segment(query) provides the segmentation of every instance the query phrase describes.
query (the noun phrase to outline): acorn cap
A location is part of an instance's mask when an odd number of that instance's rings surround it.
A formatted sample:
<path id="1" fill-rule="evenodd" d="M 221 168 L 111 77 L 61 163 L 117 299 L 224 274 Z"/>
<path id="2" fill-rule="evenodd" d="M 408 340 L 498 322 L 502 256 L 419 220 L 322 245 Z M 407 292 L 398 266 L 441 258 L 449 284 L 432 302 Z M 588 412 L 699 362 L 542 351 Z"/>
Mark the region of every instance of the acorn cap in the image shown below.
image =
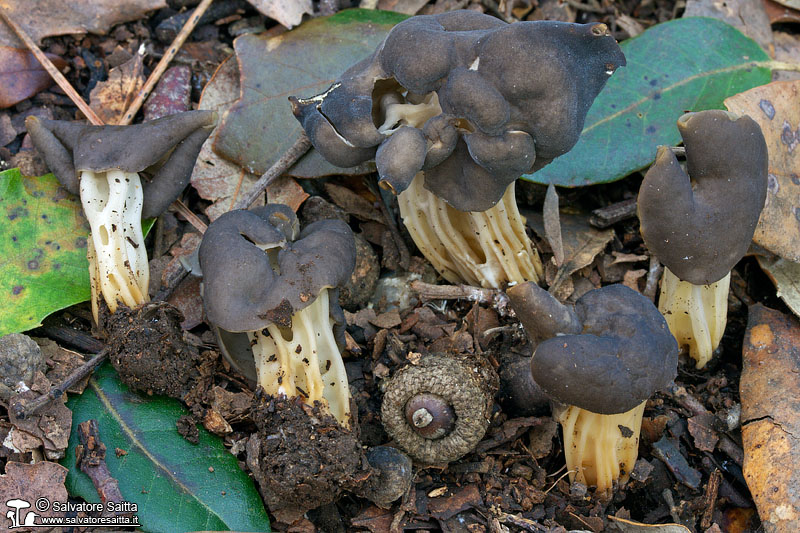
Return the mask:
<path id="1" fill-rule="evenodd" d="M 625 63 L 625 58 L 604 24 L 573 24 L 549 21 L 505 23 L 496 18 L 471 11 L 455 11 L 437 15 L 414 16 L 395 26 L 373 55 L 350 68 L 326 92 L 308 99 L 290 98 L 295 113 L 313 144 L 328 161 L 341 166 L 353 166 L 371 157 L 380 144 L 392 143 L 391 138 L 407 128 L 400 128 L 387 136 L 378 131 L 376 115 L 380 114 L 382 96 L 402 93 L 410 103 L 435 91 L 441 112 L 419 128 L 426 138 L 427 151 L 422 168 L 417 147 L 388 164 L 382 151 L 378 168 L 381 179 L 399 194 L 421 167 L 425 173 L 425 187 L 456 209 L 463 211 L 484 211 L 497 204 L 507 188 L 520 174 L 537 170 L 571 149 L 578 140 L 589 107 L 612 73 Z M 396 154 L 399 148 L 393 146 L 387 153 Z M 430 122 L 444 115 L 446 121 Z"/>
<path id="2" fill-rule="evenodd" d="M 650 397 L 656 390 L 666 387 L 677 375 L 678 346 L 662 316 L 652 302 L 637 292 L 619 283 L 590 291 L 576 301 L 574 315 L 581 327 L 576 334 L 572 318 L 563 323 L 570 324 L 570 333 L 557 335 L 542 342 L 537 346 L 531 360 L 531 371 L 535 382 L 554 400 L 600 414 L 614 414 L 629 411 Z M 512 306 L 522 320 L 525 316 L 512 299 Z"/>
<path id="3" fill-rule="evenodd" d="M 688 175 L 681 167 L 672 151 L 667 147 L 659 147 L 656 159 L 643 180 L 638 197 L 638 213 L 641 233 L 647 247 L 680 279 L 698 285 L 714 283 L 727 275 L 746 252 L 752 239 L 766 196 L 768 165 L 767 145 L 758 124 L 749 117 L 718 110 L 684 114 L 678 121 L 678 128 L 685 144 Z"/>

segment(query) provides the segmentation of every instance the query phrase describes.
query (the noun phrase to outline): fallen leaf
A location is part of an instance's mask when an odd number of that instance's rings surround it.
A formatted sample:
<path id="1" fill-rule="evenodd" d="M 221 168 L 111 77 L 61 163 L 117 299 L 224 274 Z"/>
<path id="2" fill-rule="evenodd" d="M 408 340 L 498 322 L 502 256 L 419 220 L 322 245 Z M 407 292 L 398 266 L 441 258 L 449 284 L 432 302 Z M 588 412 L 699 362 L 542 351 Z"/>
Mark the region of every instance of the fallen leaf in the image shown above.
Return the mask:
<path id="1" fill-rule="evenodd" d="M 800 0 L 776 0 L 779 4 L 795 9 L 800 10 Z"/>
<path id="2" fill-rule="evenodd" d="M 464 486 L 452 489 L 452 493 L 442 496 L 429 498 L 427 504 L 429 514 L 439 520 L 446 520 L 465 510 L 476 507 L 484 507 L 477 484 L 470 484 Z"/>
<path id="3" fill-rule="evenodd" d="M 63 397 L 59 400 L 53 401 L 45 408 L 23 420 L 17 419 L 12 409 L 9 413 L 10 422 L 17 428 L 39 439 L 42 443 L 47 459 L 57 460 L 63 457 L 68 444 L 72 421 L 72 413 L 64 404 L 67 397 Z M 9 401 L 9 406 L 19 402 L 24 404 L 50 391 L 51 383 L 41 372 L 37 372 L 31 389 L 12 397 Z"/>
<path id="4" fill-rule="evenodd" d="M 5 464 L 5 475 L 0 475 L 0 494 L 2 494 L 2 504 L 6 509 L 0 510 L 3 515 L 8 518 L 13 515 L 18 519 L 18 525 L 22 526 L 27 520 L 34 519 L 33 524 L 42 525 L 42 517 L 65 517 L 65 511 L 52 511 L 52 502 L 67 503 L 68 494 L 64 482 L 68 470 L 57 463 L 42 461 L 30 464 L 11 461 Z M 36 502 L 43 498 L 51 504 L 48 509 L 40 509 Z M 13 500 L 24 501 L 27 505 L 18 503 L 10 505 Z M 13 524 L 3 521 L 4 525 L 10 526 Z M 26 532 L 31 529 L 21 529 Z M 36 514 L 35 518 L 29 515 Z"/>
<path id="5" fill-rule="evenodd" d="M 554 185 L 550 184 L 547 189 L 546 195 L 543 208 L 543 222 L 546 239 L 553 253 L 556 266 L 561 266 L 564 261 L 564 249 L 562 239 L 559 211 L 559 200 L 557 192 Z"/>
<path id="6" fill-rule="evenodd" d="M 611 522 L 607 530 L 610 532 L 631 533 L 690 533 L 689 529 L 682 525 L 674 524 L 656 524 L 650 525 L 612 516 L 607 516 Z"/>
<path id="7" fill-rule="evenodd" d="M 792 9 L 782 5 L 774 0 L 763 0 L 764 7 L 771 24 L 780 23 L 795 23 L 800 22 L 800 13 L 796 9 Z M 782 32 L 774 32 L 778 34 Z"/>
<path id="8" fill-rule="evenodd" d="M 287 101 L 288 96 L 308 97 L 318 94 L 328 88 L 341 73 L 356 62 L 372 53 L 391 28 L 406 17 L 400 14 L 360 9 L 348 9 L 329 17 L 316 18 L 291 31 L 276 36 L 262 35 L 242 35 L 233 42 L 241 74 L 241 97 L 224 116 L 214 143 L 215 150 L 224 157 L 240 165 L 253 174 L 261 175 L 295 143 L 302 131 L 301 125 L 295 118 Z M 319 169 L 318 175 L 341 173 L 334 166 Z"/>
<path id="9" fill-rule="evenodd" d="M 145 80 L 143 73 L 143 55 L 138 53 L 121 65 L 111 69 L 107 80 L 97 83 L 90 93 L 90 106 L 105 124 L 118 124 L 130 104 L 143 85 Z"/>
<path id="10" fill-rule="evenodd" d="M 203 322 L 203 302 L 201 294 L 201 290 L 202 278 L 194 276 L 187 276 L 173 291 L 170 295 L 167 301 L 181 311 L 184 319 L 181 323 L 181 328 L 185 330 L 190 330 Z"/>
<path id="11" fill-rule="evenodd" d="M 428 0 L 379 0 L 377 7 L 380 10 L 391 11 L 408 15 L 415 15 L 423 7 L 428 3 Z"/>
<path id="12" fill-rule="evenodd" d="M 212 205 L 204 210 L 211 222 L 232 208 L 238 198 L 251 190 L 258 177 L 246 171 L 241 167 L 219 156 L 213 149 L 214 139 L 219 129 L 211 134 L 202 147 L 196 160 L 191 179 L 191 184 L 197 191 L 201 198 L 212 201 Z M 239 72 L 237 62 L 229 57 L 219 67 L 203 91 L 198 108 L 217 111 L 218 115 L 222 116 L 239 96 Z"/>
<path id="13" fill-rule="evenodd" d="M 43 69 L 37 59 L 28 50 L 4 46 L 0 46 L 0 108 L 7 108 L 30 97 L 52 85 L 53 81 L 49 74 Z M 46 54 L 59 71 L 66 66 L 66 61 L 54 54 Z"/>
<path id="14" fill-rule="evenodd" d="M 331 182 L 325 183 L 325 191 L 331 199 L 331 201 L 347 213 L 352 215 L 361 220 L 371 220 L 377 222 L 385 222 L 384 218 L 373 202 L 365 198 L 347 187 Z"/>
<path id="15" fill-rule="evenodd" d="M 117 24 L 140 19 L 146 12 L 167 7 L 167 0 L 127 0 L 123 2 L 116 0 L 0 0 L 0 8 L 36 42 L 40 44 L 42 38 L 50 36 L 87 33 L 105 34 L 109 28 Z M 0 24 L 0 45 L 5 45 L 23 48 L 23 44 L 6 24 Z"/>
<path id="16" fill-rule="evenodd" d="M 636 37 L 620 43 L 620 47 L 626 56 L 627 66 L 616 71 L 594 102 L 587 115 L 581 137 L 573 149 L 536 173 L 522 176 L 532 182 L 573 187 L 613 181 L 645 167 L 654 160 L 657 145 L 675 146 L 681 140 L 675 121 L 687 110 L 722 109 L 723 98 L 771 81 L 771 72 L 767 68 L 751 66 L 753 61 L 766 61 L 771 59 L 754 41 L 724 22 L 707 17 L 691 17 L 677 19 L 654 26 Z M 697 50 L 714 50 L 714 53 L 697 54 Z"/>
<path id="17" fill-rule="evenodd" d="M 700 486 L 702 479 L 700 472 L 690 466 L 687 460 L 682 454 L 676 440 L 669 438 L 666 435 L 652 445 L 653 455 L 662 461 L 677 480 L 693 490 L 697 490 Z"/>
<path id="18" fill-rule="evenodd" d="M 748 324 L 743 346 L 743 365 L 740 384 L 742 407 L 742 434 L 744 454 L 743 468 L 745 479 L 758 509 L 762 524 L 767 533 L 787 533 L 800 531 L 800 458 L 800 405 L 797 400 L 797 393 L 800 389 L 800 323 L 794 318 L 758 304 L 749 308 Z"/>
<path id="19" fill-rule="evenodd" d="M 769 50 L 773 41 L 770 21 L 766 13 L 762 0 L 726 0 L 722 2 L 715 0 L 687 0 L 686 7 L 683 17 L 710 17 L 720 20 L 735 27 L 754 40 L 765 50 Z"/>
<path id="20" fill-rule="evenodd" d="M 286 205 L 296 212 L 303 203 L 310 195 L 306 193 L 296 180 L 289 176 L 282 176 L 269 185 L 266 190 L 269 203 L 278 203 Z"/>
<path id="21" fill-rule="evenodd" d="M 11 169 L 0 173 L 0 214 L 2 218 L 0 225 L 0 297 L 6 303 L 0 307 L 0 335 L 28 330 L 38 326 L 43 318 L 58 310 L 89 299 L 90 293 L 88 265 L 86 249 L 89 226 L 82 214 L 79 199 L 63 189 L 53 175 L 23 178 L 18 169 Z"/>
<path id="22" fill-rule="evenodd" d="M 561 231 L 565 257 L 564 262 L 557 272 L 550 289 L 558 288 L 569 276 L 578 270 L 591 264 L 596 257 L 614 237 L 613 229 L 598 230 L 590 225 L 587 217 L 575 215 L 562 214 L 560 217 Z M 542 216 L 530 211 L 520 210 L 527 221 L 527 225 L 541 237 L 546 236 Z"/>
<path id="23" fill-rule="evenodd" d="M 35 340 L 40 347 L 42 354 L 48 361 L 48 367 L 51 367 L 46 374 L 47 379 L 52 383 L 61 383 L 76 369 L 85 363 L 85 359 L 78 353 L 60 346 L 55 342 L 49 339 L 43 338 L 36 338 Z M 88 382 L 88 376 L 68 388 L 67 392 L 78 394 L 82 393 Z"/>
<path id="24" fill-rule="evenodd" d="M 712 413 L 706 412 L 694 416 L 688 419 L 688 430 L 694 440 L 695 447 L 702 451 L 713 452 L 720 437 L 713 428 L 715 417 Z"/>
<path id="25" fill-rule="evenodd" d="M 779 31 L 773 32 L 775 51 L 775 60 L 783 62 L 796 64 L 800 63 L 800 40 L 797 36 L 790 33 Z M 800 79 L 800 72 L 785 70 L 778 70 L 773 75 L 773 81 L 788 81 Z M 798 17 L 798 22 L 800 22 L 800 13 Z"/>
<path id="26" fill-rule="evenodd" d="M 790 261 L 780 258 L 776 260 L 770 260 L 761 256 L 757 256 L 758 263 L 777 288 L 777 294 L 795 314 L 796 316 L 800 317 L 800 263 Z"/>
<path id="27" fill-rule="evenodd" d="M 291 28 L 300 24 L 304 14 L 313 14 L 312 0 L 248 0 L 259 12 L 275 20 L 287 28 Z"/>
<path id="28" fill-rule="evenodd" d="M 121 456 L 107 454 L 106 460 L 111 476 L 118 480 L 120 490 L 127 500 L 137 504 L 139 521 L 144 531 L 270 531 L 268 517 L 252 479 L 239 467 L 236 457 L 227 450 L 220 439 L 199 428 L 199 444 L 191 444 L 178 433 L 175 423 L 178 418 L 189 413 L 180 402 L 166 397 L 146 397 L 132 392 L 120 382 L 110 364 L 106 363 L 94 373 L 83 395 L 70 398 L 68 405 L 73 409 L 75 426 L 89 419 L 96 419 L 105 444 L 109 450 L 118 448 L 128 453 Z M 71 495 L 93 502 L 100 501 L 97 492 L 89 477 L 77 469 L 75 463 L 75 446 L 79 443 L 76 430 L 70 437 L 70 447 L 62 463 L 70 469 L 66 483 Z"/>
<path id="29" fill-rule="evenodd" d="M 191 106 L 191 80 L 192 72 L 190 67 L 185 65 L 172 66 L 164 73 L 151 94 L 144 103 L 143 108 L 145 121 L 149 121 L 166 116 L 190 110 Z"/>
<path id="30" fill-rule="evenodd" d="M 735 113 L 748 115 L 759 124 L 766 140 L 769 153 L 769 166 L 767 198 L 753 238 L 756 243 L 779 256 L 796 262 L 800 261 L 800 105 L 800 85 L 800 81 L 776 82 L 744 92 L 725 100 L 726 108 Z"/>

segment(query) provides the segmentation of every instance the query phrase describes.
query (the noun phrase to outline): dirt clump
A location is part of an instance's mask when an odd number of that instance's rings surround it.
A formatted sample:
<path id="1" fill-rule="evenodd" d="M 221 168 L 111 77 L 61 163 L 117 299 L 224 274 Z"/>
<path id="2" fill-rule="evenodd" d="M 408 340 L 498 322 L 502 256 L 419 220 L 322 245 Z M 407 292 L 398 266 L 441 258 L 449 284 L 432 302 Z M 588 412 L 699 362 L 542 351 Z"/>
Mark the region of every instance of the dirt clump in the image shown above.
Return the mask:
<path id="1" fill-rule="evenodd" d="M 152 394 L 165 395 L 182 400 L 190 406 L 203 396 L 210 386 L 218 353 L 211 351 L 200 351 L 185 341 L 180 324 L 183 319 L 182 312 L 165 302 L 152 302 L 133 309 L 121 307 L 104 322 L 109 335 L 107 346 L 112 346 L 109 358 L 124 383 L 133 389 Z"/>
<path id="2" fill-rule="evenodd" d="M 357 430 L 343 428 L 318 402 L 312 407 L 295 398 L 278 398 L 257 393 L 253 406 L 252 415 L 258 431 L 250 437 L 247 447 L 247 463 L 259 484 L 262 495 L 268 507 L 281 522 L 291 523 L 300 518 L 307 511 L 337 500 L 343 491 L 352 489 L 367 479 L 371 472 L 359 440 Z"/>

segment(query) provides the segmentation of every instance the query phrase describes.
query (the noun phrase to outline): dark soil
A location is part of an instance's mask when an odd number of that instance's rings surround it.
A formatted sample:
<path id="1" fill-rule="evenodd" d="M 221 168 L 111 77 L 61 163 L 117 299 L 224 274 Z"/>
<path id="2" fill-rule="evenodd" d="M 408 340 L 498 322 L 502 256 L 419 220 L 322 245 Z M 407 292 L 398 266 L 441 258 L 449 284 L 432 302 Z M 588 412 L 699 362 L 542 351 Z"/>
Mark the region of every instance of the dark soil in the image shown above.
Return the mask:
<path id="1" fill-rule="evenodd" d="M 284 522 L 291 523 L 301 518 L 305 512 L 336 500 L 344 490 L 355 488 L 372 474 L 358 438 L 358 431 L 345 429 L 320 405 L 309 406 L 298 399 L 277 398 L 256 394 L 251 415 L 258 430 L 250 439 L 247 446 L 247 463 L 259 485 L 262 495 L 271 511 Z"/>
<path id="2" fill-rule="evenodd" d="M 112 348 L 109 358 L 123 382 L 133 389 L 142 391 L 150 395 L 154 394 L 165 395 L 182 400 L 190 406 L 198 401 L 209 387 L 218 355 L 216 351 L 201 351 L 186 342 L 180 326 L 183 316 L 179 310 L 164 302 L 152 302 L 133 309 L 120 307 L 115 314 L 108 315 L 105 323 L 108 334 L 108 343 Z"/>

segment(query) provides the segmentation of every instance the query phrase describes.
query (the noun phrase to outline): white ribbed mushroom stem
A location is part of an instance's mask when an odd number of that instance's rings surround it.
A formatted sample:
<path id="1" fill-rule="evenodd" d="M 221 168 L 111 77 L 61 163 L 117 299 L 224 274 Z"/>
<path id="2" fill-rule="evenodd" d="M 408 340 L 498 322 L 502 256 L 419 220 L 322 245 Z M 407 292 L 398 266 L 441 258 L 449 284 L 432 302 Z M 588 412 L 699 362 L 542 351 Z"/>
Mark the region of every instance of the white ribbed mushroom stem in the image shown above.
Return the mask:
<path id="1" fill-rule="evenodd" d="M 598 493 L 609 495 L 613 490 L 614 483 L 623 484 L 627 481 L 637 459 L 642 418 L 646 402 L 627 412 L 611 415 L 598 414 L 573 406 L 567 406 L 554 412 L 555 419 L 562 425 L 566 462 L 571 482 L 579 482 L 589 486 L 595 486 Z"/>
<path id="2" fill-rule="evenodd" d="M 344 428 L 350 426 L 350 392 L 343 361 L 333 334 L 333 323 L 330 314 L 328 289 L 323 289 L 312 304 L 292 315 L 292 329 L 271 325 L 264 330 L 248 333 L 251 340 L 259 383 L 267 394 L 274 396 L 300 397 L 311 406 L 316 400 L 323 404 Z"/>
<path id="3" fill-rule="evenodd" d="M 730 273 L 718 281 L 708 285 L 697 285 L 681 280 L 665 266 L 662 280 L 658 308 L 666 320 L 671 332 L 681 347 L 688 346 L 689 354 L 696 362 L 696 368 L 702 369 L 711 358 L 723 335 L 727 319 L 727 301 L 730 283 Z"/>
<path id="4" fill-rule="evenodd" d="M 525 230 L 525 221 L 518 211 L 514 194 L 515 184 L 509 185 L 500 201 L 494 207 L 482 212 L 464 212 L 454 209 L 424 187 L 424 173 L 418 173 L 409 187 L 398 196 L 399 209 L 405 225 L 419 249 L 443 277 L 452 283 L 464 283 L 489 288 L 503 288 L 506 283 L 530 281 L 538 282 L 543 275 L 542 264 L 537 252 L 532 247 Z"/>
<path id="5" fill-rule="evenodd" d="M 88 246 L 87 257 L 90 263 L 90 276 L 92 287 L 92 306 L 95 322 L 98 318 L 98 298 L 102 295 L 110 311 L 115 312 L 119 303 L 132 307 L 148 302 L 149 269 L 141 223 L 143 201 L 143 191 L 138 174 L 112 170 L 102 173 L 83 171 L 80 177 L 80 195 L 85 214 L 91 228 L 91 241 Z"/>

